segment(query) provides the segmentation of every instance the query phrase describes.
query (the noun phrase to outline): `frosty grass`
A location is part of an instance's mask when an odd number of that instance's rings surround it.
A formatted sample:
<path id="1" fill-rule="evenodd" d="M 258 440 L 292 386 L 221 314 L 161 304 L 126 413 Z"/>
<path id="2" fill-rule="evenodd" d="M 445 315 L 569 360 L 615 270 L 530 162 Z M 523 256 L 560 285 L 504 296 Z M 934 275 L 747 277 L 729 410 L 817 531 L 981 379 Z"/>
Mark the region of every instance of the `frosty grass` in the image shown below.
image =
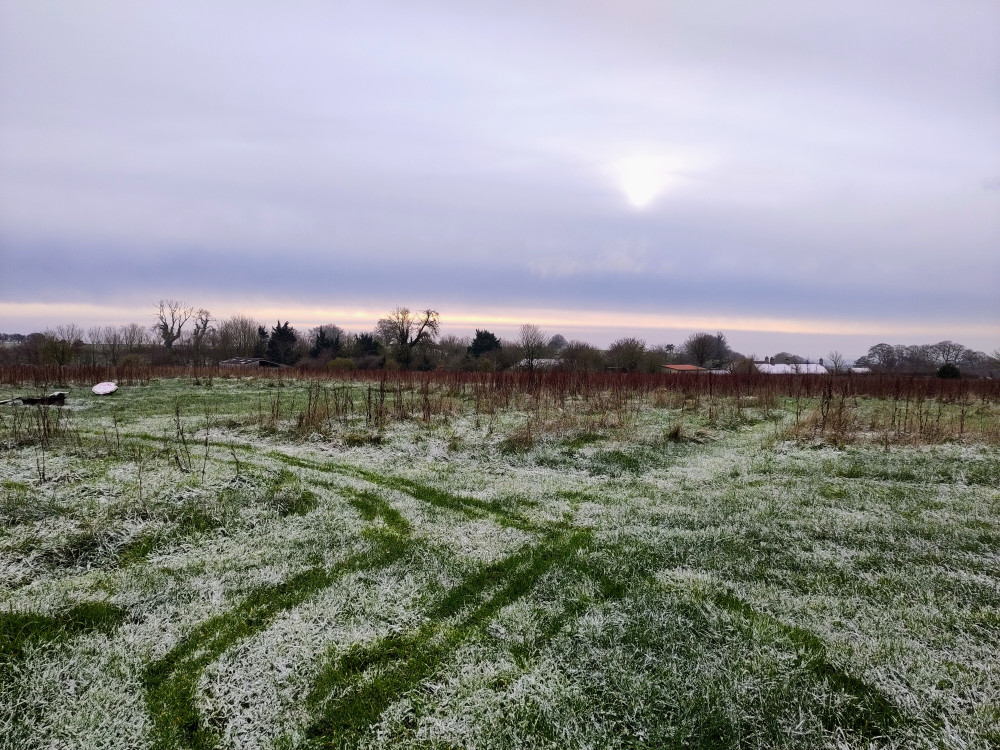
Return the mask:
<path id="1" fill-rule="evenodd" d="M 0 448 L 0 748 L 336 747 L 997 747 L 1000 741 L 1000 457 L 995 448 L 973 445 L 835 447 L 783 440 L 788 411 L 723 427 L 707 423 L 704 413 L 637 403 L 627 425 L 583 432 L 577 423 L 542 431 L 520 449 L 509 441 L 531 416 L 513 411 L 485 421 L 471 412 L 394 422 L 375 435 L 359 422 L 298 430 L 293 413 L 262 427 L 260 405 L 274 384 L 247 379 L 197 386 L 188 381 L 155 381 L 102 398 L 74 389 L 65 433 L 49 445 L 9 440 Z M 304 386 L 290 383 L 285 398 L 303 398 Z M 683 438 L 663 437 L 678 424 Z"/>

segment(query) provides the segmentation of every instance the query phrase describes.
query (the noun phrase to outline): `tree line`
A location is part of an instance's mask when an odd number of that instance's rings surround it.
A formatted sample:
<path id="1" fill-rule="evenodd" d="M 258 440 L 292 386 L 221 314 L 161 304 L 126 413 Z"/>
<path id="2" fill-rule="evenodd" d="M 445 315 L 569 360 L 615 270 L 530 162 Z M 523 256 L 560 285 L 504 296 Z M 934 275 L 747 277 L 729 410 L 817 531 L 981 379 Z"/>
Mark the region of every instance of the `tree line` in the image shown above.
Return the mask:
<path id="1" fill-rule="evenodd" d="M 217 321 L 207 309 L 190 306 L 178 300 L 162 300 L 155 308 L 152 325 L 132 324 L 89 327 L 85 330 L 71 323 L 27 335 L 0 333 L 0 362 L 15 364 L 185 364 L 214 365 L 233 358 L 262 358 L 281 365 L 333 369 L 488 370 L 562 368 L 585 371 L 659 372 L 665 364 L 691 364 L 711 369 L 750 370 L 754 358 L 732 350 L 723 332 L 701 332 L 690 335 L 681 345 L 649 345 L 638 337 L 622 337 L 604 349 L 557 334 L 551 336 L 535 324 L 523 324 L 514 339 L 503 339 L 487 329 L 477 329 L 474 337 L 441 336 L 439 312 L 429 309 L 392 308 L 370 331 L 350 332 L 333 323 L 301 331 L 280 320 L 269 326 L 242 314 Z M 990 375 L 1000 368 L 1000 349 L 989 355 L 949 341 L 925 345 L 876 345 L 853 364 L 881 372 L 925 374 L 940 374 L 944 367 L 968 374 Z M 847 369 L 847 359 L 838 352 L 830 352 L 825 366 L 836 373 Z M 773 358 L 778 363 L 805 363 L 807 359 L 782 351 Z"/>
<path id="2" fill-rule="evenodd" d="M 935 344 L 913 345 L 893 345 L 886 343 L 880 343 L 871 347 L 865 355 L 857 360 L 855 365 L 868 367 L 876 371 L 890 373 L 921 374 L 938 374 L 947 377 L 956 372 L 973 373 L 988 373 L 1000 368 L 1000 348 L 989 354 L 975 350 L 949 340 L 945 340 Z"/>

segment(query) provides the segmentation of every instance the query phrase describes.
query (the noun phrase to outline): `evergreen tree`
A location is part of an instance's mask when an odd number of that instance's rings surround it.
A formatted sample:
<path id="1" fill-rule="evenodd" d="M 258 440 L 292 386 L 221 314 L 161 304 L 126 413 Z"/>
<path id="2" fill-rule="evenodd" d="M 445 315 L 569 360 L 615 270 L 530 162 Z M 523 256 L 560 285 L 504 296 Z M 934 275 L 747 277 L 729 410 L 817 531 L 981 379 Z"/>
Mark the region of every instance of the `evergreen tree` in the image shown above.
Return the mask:
<path id="1" fill-rule="evenodd" d="M 277 324 L 272 330 L 267 345 L 267 359 L 280 364 L 292 365 L 298 360 L 299 355 L 296 349 L 297 337 L 294 330 L 287 321 L 283 325 L 279 319 Z"/>
<path id="2" fill-rule="evenodd" d="M 468 353 L 474 357 L 480 357 L 484 354 L 494 351 L 499 351 L 502 347 L 500 340 L 491 332 L 487 330 L 482 330 L 476 329 L 476 335 L 468 349 Z"/>
<path id="3" fill-rule="evenodd" d="M 320 326 L 316 331 L 312 347 L 310 348 L 309 355 L 314 358 L 318 358 L 327 353 L 334 357 L 338 355 L 341 349 L 341 334 L 339 330 L 332 326 Z M 328 329 L 335 329 L 329 333 Z"/>
<path id="4" fill-rule="evenodd" d="M 961 378 L 961 375 L 959 367 L 953 363 L 948 362 L 941 366 L 937 371 L 936 376 L 943 379 L 957 379 Z"/>
<path id="5" fill-rule="evenodd" d="M 257 340 L 254 346 L 254 351 L 253 356 L 261 358 L 264 358 L 267 354 L 269 335 L 267 329 L 263 326 L 258 326 L 257 331 Z"/>
<path id="6" fill-rule="evenodd" d="M 375 336 L 369 333 L 362 333 L 357 335 L 354 346 L 354 352 L 356 356 L 377 356 L 379 353 L 379 344 Z"/>

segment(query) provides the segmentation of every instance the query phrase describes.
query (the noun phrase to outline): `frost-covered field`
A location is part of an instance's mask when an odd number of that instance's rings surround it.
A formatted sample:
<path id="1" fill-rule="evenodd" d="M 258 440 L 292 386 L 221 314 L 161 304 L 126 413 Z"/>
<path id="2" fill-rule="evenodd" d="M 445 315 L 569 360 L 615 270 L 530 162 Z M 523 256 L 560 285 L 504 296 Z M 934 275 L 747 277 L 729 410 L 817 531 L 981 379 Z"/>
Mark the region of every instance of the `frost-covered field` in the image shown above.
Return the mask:
<path id="1" fill-rule="evenodd" d="M 410 416 L 376 425 L 363 416 L 317 419 L 304 384 L 248 380 L 156 381 L 103 398 L 75 388 L 61 412 L 5 405 L 0 434 L 0 748 L 340 747 L 996 747 L 1000 740 L 1000 455 L 995 447 L 962 442 L 907 446 L 790 441 L 791 407 L 723 409 L 643 395 L 612 415 L 566 402 L 535 413 L 514 406 L 485 415 L 458 397 Z"/>

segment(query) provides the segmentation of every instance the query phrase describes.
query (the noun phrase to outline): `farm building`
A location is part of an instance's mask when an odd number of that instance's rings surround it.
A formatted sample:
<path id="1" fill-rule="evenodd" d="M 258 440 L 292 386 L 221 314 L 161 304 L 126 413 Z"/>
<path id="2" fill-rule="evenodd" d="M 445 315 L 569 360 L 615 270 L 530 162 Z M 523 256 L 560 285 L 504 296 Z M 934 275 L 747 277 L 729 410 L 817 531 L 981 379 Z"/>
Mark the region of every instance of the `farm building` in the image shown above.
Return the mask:
<path id="1" fill-rule="evenodd" d="M 557 368 L 562 364 L 562 360 L 551 358 L 537 358 L 533 360 L 525 359 L 518 362 L 516 366 L 517 369 L 552 370 Z"/>
<path id="2" fill-rule="evenodd" d="M 286 365 L 274 362 L 261 358 L 256 358 L 236 357 L 219 362 L 219 366 L 225 368 L 275 368 L 286 367 Z"/>
<path id="3" fill-rule="evenodd" d="M 710 370 L 695 365 L 683 364 L 668 364 L 662 366 L 665 373 L 708 373 Z"/>
<path id="4" fill-rule="evenodd" d="M 808 363 L 794 364 L 786 364 L 754 363 L 759 373 L 776 375 L 781 374 L 812 374 L 829 375 L 829 372 L 823 364 L 812 364 Z"/>

